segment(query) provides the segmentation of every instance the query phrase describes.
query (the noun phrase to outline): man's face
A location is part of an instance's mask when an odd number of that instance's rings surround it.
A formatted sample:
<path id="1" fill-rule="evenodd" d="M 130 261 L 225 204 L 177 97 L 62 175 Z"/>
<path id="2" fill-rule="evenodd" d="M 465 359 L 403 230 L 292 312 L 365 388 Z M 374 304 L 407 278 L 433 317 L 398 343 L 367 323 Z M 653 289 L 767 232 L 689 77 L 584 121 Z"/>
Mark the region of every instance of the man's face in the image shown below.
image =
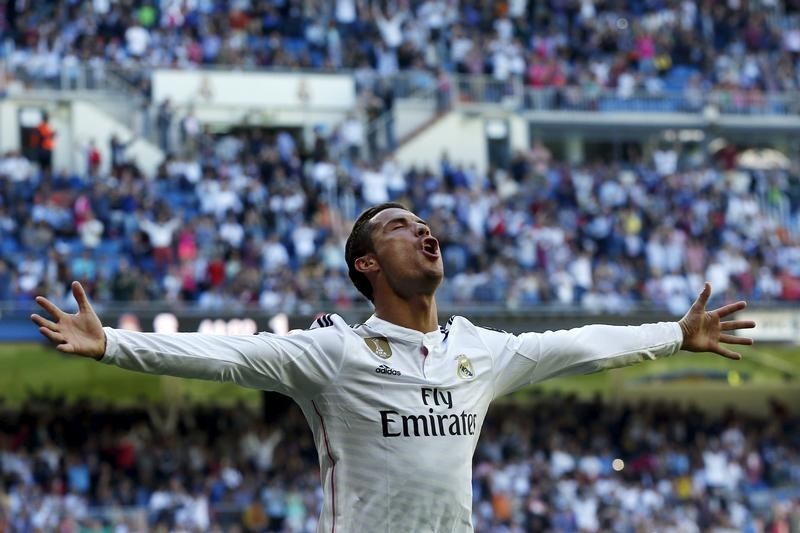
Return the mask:
<path id="1" fill-rule="evenodd" d="M 441 282 L 443 275 L 443 263 L 438 241 L 430 235 L 430 230 L 426 223 L 410 211 L 399 208 L 390 208 L 382 211 L 371 219 L 372 230 L 371 234 L 375 252 L 372 254 L 377 262 L 379 274 L 385 277 L 388 284 L 400 295 L 407 296 L 423 293 L 432 294 Z"/>

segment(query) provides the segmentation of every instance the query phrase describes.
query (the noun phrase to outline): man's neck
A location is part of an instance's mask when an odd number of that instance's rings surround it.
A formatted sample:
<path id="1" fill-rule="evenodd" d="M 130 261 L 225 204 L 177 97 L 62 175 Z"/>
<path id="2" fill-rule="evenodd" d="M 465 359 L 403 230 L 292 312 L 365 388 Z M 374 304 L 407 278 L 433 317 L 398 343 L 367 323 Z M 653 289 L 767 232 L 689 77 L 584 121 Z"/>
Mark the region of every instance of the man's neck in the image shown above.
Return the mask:
<path id="1" fill-rule="evenodd" d="M 399 326 L 426 333 L 438 330 L 438 315 L 435 297 L 431 295 L 420 295 L 407 299 L 394 295 L 388 298 L 384 298 L 379 302 L 375 301 L 375 316 L 381 319 Z"/>

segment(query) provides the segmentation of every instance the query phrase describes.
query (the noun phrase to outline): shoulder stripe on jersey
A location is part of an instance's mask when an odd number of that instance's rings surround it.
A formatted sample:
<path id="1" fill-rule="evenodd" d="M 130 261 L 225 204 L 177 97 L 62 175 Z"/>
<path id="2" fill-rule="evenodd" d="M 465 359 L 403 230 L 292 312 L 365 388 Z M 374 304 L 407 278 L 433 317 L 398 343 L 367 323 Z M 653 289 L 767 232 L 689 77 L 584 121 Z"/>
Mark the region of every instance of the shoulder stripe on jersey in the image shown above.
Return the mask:
<path id="1" fill-rule="evenodd" d="M 456 315 L 452 315 L 448 320 L 445 325 L 440 325 L 439 327 L 440 331 L 444 333 L 448 331 L 454 320 L 455 316 Z"/>
<path id="2" fill-rule="evenodd" d="M 452 324 L 456 316 L 452 315 L 448 320 L 446 324 L 443 326 L 440 325 L 440 332 L 444 334 L 444 336 L 443 341 L 447 340 L 449 333 L 450 327 Z"/>
<path id="3" fill-rule="evenodd" d="M 319 327 L 328 327 L 333 325 L 333 321 L 330 314 L 324 314 L 316 319 L 316 322 Z"/>

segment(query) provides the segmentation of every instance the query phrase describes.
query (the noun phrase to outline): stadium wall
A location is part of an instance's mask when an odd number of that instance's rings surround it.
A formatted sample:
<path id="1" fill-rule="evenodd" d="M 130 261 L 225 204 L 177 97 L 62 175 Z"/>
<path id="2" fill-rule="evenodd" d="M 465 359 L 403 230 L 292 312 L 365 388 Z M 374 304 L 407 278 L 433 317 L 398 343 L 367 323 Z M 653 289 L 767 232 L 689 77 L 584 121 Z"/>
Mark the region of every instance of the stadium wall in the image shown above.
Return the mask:
<path id="1" fill-rule="evenodd" d="M 192 110 L 201 123 L 222 129 L 238 126 L 252 126 L 306 128 L 323 125 L 331 129 L 357 108 L 357 104 L 354 77 L 348 74 L 271 72 L 243 72 L 206 69 L 195 71 L 158 69 L 153 72 L 153 102 L 161 102 L 168 98 L 178 118 Z"/>
<path id="2" fill-rule="evenodd" d="M 54 169 L 80 173 L 86 173 L 86 153 L 90 140 L 94 140 L 101 155 L 101 170 L 107 173 L 110 168 L 111 155 L 108 141 L 113 134 L 123 142 L 133 141 L 126 151 L 126 156 L 133 161 L 148 175 L 152 175 L 165 156 L 154 144 L 138 135 L 127 125 L 120 122 L 104 110 L 103 106 L 112 107 L 118 104 L 117 100 L 80 96 L 62 99 L 47 98 L 44 93 L 34 97 L 30 95 L 10 98 L 0 103 L 0 152 L 22 150 L 21 126 L 35 126 L 41 113 L 46 112 L 52 127 L 56 133 L 53 161 Z"/>
<path id="3" fill-rule="evenodd" d="M 483 117 L 476 117 L 455 111 L 449 113 L 435 122 L 424 131 L 410 139 L 397 150 L 396 155 L 397 160 L 403 165 L 436 168 L 440 164 L 442 153 L 447 152 L 452 162 L 472 162 L 480 172 L 484 172 L 488 164 L 488 154 Z"/>
<path id="4" fill-rule="evenodd" d="M 160 149 L 150 142 L 138 136 L 127 127 L 119 123 L 96 106 L 84 101 L 75 101 L 71 107 L 71 132 L 74 138 L 72 157 L 80 161 L 85 160 L 84 151 L 90 140 L 94 139 L 101 154 L 101 160 L 104 167 L 103 172 L 109 172 L 111 157 L 108 142 L 101 142 L 112 135 L 116 135 L 122 142 L 133 141 L 126 150 L 126 157 L 131 161 L 135 161 L 137 165 L 148 176 L 154 175 L 158 166 L 164 159 L 164 154 Z"/>
<path id="5" fill-rule="evenodd" d="M 16 115 L 16 108 L 10 101 L 0 101 L 0 152 L 4 153 L 10 150 L 15 150 L 19 148 L 20 142 L 20 138 Z"/>

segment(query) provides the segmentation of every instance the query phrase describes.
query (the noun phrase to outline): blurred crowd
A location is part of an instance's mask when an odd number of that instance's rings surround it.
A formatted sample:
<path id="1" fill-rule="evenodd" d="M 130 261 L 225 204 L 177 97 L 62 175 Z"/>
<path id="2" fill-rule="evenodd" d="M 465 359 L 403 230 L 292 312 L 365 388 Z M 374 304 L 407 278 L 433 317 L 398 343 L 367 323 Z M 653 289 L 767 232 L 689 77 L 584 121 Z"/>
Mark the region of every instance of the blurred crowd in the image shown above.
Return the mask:
<path id="1" fill-rule="evenodd" d="M 574 165 L 559 161 L 541 141 L 485 172 L 444 154 L 435 168 L 403 167 L 377 147 L 394 147 L 393 124 L 385 122 L 385 141 L 354 112 L 332 129 L 317 128 L 309 143 L 288 132 L 257 130 L 212 133 L 188 108 L 179 119 L 167 99 L 152 112 L 158 145 L 168 156 L 154 176 L 145 175 L 125 158 L 130 139 L 110 138 L 110 174 L 94 141 L 86 147 L 86 161 L 74 174 L 33 164 L 17 151 L 0 156 L 0 300 L 29 302 L 32 294 L 46 294 L 62 304 L 70 279 L 82 279 L 96 301 L 141 302 L 164 300 L 176 305 L 295 312 L 345 308 L 362 301 L 347 278 L 342 250 L 351 222 L 365 206 L 399 199 L 429 221 L 444 250 L 447 278 L 439 295 L 446 304 L 475 302 L 517 308 L 541 305 L 580 306 L 590 311 L 623 312 L 648 304 L 681 314 L 706 278 L 721 299 L 742 298 L 757 302 L 800 300 L 800 161 L 767 171 L 738 166 L 736 146 L 728 146 L 710 157 L 705 148 L 666 143 L 646 152 L 625 154 L 624 163 L 607 158 Z M 792 0 L 642 2 L 577 0 L 485 2 L 442 0 L 382 2 L 273 0 L 92 2 L 7 2 L 0 16 L 0 56 L 34 78 L 60 78 L 70 65 L 157 67 L 233 66 L 353 69 L 368 120 L 390 115 L 397 83 L 386 78 L 400 71 L 427 72 L 446 90 L 449 73 L 484 73 L 498 80 L 521 79 L 534 88 L 610 88 L 622 98 L 640 89 L 656 93 L 668 86 L 702 95 L 715 88 L 771 92 L 797 89 L 800 58 L 800 7 Z M 137 81 L 148 91 L 146 75 Z"/>
<path id="2" fill-rule="evenodd" d="M 104 65 L 126 68 L 191 68 L 208 65 L 254 68 L 270 67 L 360 71 L 363 76 L 389 76 L 401 71 L 490 75 L 497 80 L 517 79 L 532 87 L 578 86 L 588 91 L 611 87 L 626 96 L 638 90 L 654 93 L 683 87 L 700 95 L 711 89 L 742 91 L 743 97 L 756 99 L 765 93 L 795 90 L 800 86 L 800 7 L 795 0 L 684 0 L 646 1 L 568 0 L 482 2 L 475 0 L 337 0 L 333 2 L 317 0 L 226 1 L 140 0 L 125 2 L 94 0 L 79 2 L 7 2 L 0 23 L 1 57 L 36 81 L 55 80 L 61 76 L 76 77 L 82 62 L 101 76 Z M 146 92 L 147 76 L 138 81 Z M 448 84 L 446 74 L 438 82 Z"/>
<path id="3" fill-rule="evenodd" d="M 580 306 L 590 311 L 625 312 L 641 305 L 658 307 L 677 314 L 684 312 L 704 280 L 710 280 L 719 299 L 744 298 L 754 303 L 800 300 L 800 244 L 798 230 L 800 199 L 800 166 L 796 160 L 788 169 L 754 170 L 739 168 L 735 148 L 729 145 L 713 159 L 679 144 L 662 144 L 649 154 L 630 153 L 627 163 L 590 160 L 578 166 L 555 160 L 546 146 L 537 141 L 528 151 L 516 153 L 505 167 L 482 172 L 443 156 L 437 168 L 403 167 L 391 158 L 368 164 L 359 155 L 365 145 L 344 135 L 318 135 L 308 147 L 284 131 L 267 133 L 257 130 L 215 136 L 203 129 L 190 141 L 197 147 L 195 156 L 171 155 L 150 178 L 120 157 L 108 176 L 42 172 L 19 154 L 9 153 L 0 158 L 0 300 L 27 302 L 37 293 L 69 306 L 68 284 L 81 279 L 97 302 L 165 302 L 211 309 L 261 309 L 291 313 L 343 309 L 363 301 L 349 281 L 342 251 L 351 223 L 364 207 L 388 200 L 400 200 L 428 221 L 443 248 L 446 278 L 439 295 L 443 304 L 481 303 L 515 309 L 541 305 Z"/>
<path id="4" fill-rule="evenodd" d="M 611 404 L 565 397 L 541 397 L 531 405 L 504 405 L 489 414 L 473 461 L 473 521 L 478 532 L 562 531 L 800 532 L 800 420 L 777 401 L 768 417 L 756 418 L 730 410 L 717 417 L 667 403 Z M 269 424 L 245 407 L 161 406 L 114 408 L 81 403 L 66 405 L 54 398 L 42 398 L 0 415 L 0 530 L 21 532 L 40 531 L 261 531 L 314 532 L 322 500 L 316 450 L 302 414 L 294 406 Z"/>

